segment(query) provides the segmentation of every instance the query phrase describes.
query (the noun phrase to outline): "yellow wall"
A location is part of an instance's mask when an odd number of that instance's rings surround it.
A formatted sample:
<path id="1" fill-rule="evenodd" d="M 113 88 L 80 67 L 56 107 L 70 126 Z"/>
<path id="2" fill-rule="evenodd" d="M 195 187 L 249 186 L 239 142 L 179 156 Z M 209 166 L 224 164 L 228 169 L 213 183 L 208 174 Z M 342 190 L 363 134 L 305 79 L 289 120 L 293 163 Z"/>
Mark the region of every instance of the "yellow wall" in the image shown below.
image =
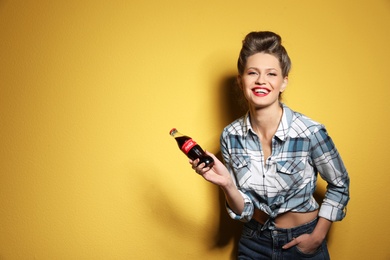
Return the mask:
<path id="1" fill-rule="evenodd" d="M 251 30 L 272 30 L 282 35 L 293 62 L 293 68 L 284 101 L 291 107 L 325 124 L 339 148 L 351 177 L 351 199 L 346 220 L 333 225 L 329 238 L 329 247 L 333 259 L 389 259 L 390 255 L 387 236 L 390 231 L 388 222 L 389 152 L 389 118 L 390 2 L 386 0 L 360 1 L 264 1 L 258 0 L 236 1 L 75 1 L 0 1 L 0 260 L 30 259 L 229 259 L 240 226 L 228 218 L 221 204 L 219 190 L 194 173 L 168 133 L 172 126 L 193 137 L 206 149 L 218 154 L 220 131 L 237 115 L 232 109 L 231 79 L 236 73 L 235 65 L 242 38 Z"/>

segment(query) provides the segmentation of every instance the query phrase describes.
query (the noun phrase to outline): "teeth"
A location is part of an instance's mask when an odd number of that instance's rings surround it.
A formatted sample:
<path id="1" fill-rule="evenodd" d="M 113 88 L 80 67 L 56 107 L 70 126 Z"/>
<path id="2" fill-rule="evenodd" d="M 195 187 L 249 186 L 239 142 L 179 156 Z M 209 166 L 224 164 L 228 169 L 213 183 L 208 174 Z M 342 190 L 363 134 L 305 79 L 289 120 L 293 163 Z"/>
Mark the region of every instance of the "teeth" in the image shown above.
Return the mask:
<path id="1" fill-rule="evenodd" d="M 264 94 L 268 93 L 268 91 L 263 89 L 255 89 L 255 92 L 258 93 Z"/>

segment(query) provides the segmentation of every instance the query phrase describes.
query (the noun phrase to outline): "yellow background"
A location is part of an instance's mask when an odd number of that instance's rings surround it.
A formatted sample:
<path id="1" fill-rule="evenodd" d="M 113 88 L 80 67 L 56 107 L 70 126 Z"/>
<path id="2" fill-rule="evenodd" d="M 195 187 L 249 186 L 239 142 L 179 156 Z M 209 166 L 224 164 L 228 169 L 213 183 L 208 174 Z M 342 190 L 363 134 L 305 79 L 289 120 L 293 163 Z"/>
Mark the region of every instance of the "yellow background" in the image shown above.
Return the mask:
<path id="1" fill-rule="evenodd" d="M 191 1 L 99 1 L 12 1 L 2 0 L 0 4 L 0 260 L 32 259 L 230 259 L 240 228 L 239 223 L 230 220 L 225 211 L 219 190 L 196 175 L 168 133 L 173 126 L 194 138 L 202 147 L 215 153 L 219 153 L 219 136 L 223 128 L 238 115 L 232 81 L 236 74 L 236 61 L 243 37 L 251 30 L 271 30 L 280 34 L 293 62 L 288 89 L 283 101 L 292 108 L 326 125 L 343 158 L 351 176 L 351 198 L 346 219 L 333 225 L 329 238 L 329 248 L 333 259 L 390 259 L 388 236 L 390 229 L 388 221 L 389 211 L 389 117 L 390 0 L 356 1 L 314 1 L 310 0 L 290 1 Z M 322 181 L 319 186 L 320 191 L 324 189 Z"/>

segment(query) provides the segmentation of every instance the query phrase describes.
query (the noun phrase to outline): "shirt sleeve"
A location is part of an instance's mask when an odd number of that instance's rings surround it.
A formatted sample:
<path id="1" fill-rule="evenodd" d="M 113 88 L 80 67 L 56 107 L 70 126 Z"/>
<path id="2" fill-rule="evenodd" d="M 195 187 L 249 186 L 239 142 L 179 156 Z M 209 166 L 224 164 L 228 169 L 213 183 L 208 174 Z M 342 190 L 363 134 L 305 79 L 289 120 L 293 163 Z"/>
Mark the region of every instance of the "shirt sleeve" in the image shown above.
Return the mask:
<path id="1" fill-rule="evenodd" d="M 226 202 L 226 208 L 229 215 L 232 219 L 238 220 L 244 222 L 249 222 L 251 219 L 254 213 L 254 205 L 252 201 L 249 196 L 242 191 L 237 186 L 237 182 L 236 177 L 233 170 L 231 166 L 231 162 L 230 157 L 228 151 L 228 145 L 226 140 L 228 139 L 224 138 L 224 134 L 222 134 L 221 137 L 220 142 L 221 152 L 225 166 L 226 166 L 236 186 L 243 197 L 244 201 L 244 207 L 243 211 L 240 216 L 234 212 L 229 206 Z"/>
<path id="2" fill-rule="evenodd" d="M 350 181 L 349 176 L 342 160 L 332 140 L 324 127 L 323 127 L 312 135 L 312 157 L 314 165 L 322 178 L 327 182 L 327 188 L 324 199 L 320 208 L 319 216 L 332 221 L 340 221 L 346 216 L 346 207 L 350 197 L 349 194 L 349 187 Z"/>
<path id="3" fill-rule="evenodd" d="M 239 189 L 239 191 L 242 195 L 244 199 L 244 208 L 242 213 L 241 214 L 241 215 L 236 214 L 233 210 L 232 211 L 227 203 L 226 204 L 226 208 L 229 215 L 232 219 L 238 220 L 244 222 L 249 222 L 251 219 L 253 215 L 254 211 L 254 206 L 252 202 L 248 196 L 241 191 Z"/>

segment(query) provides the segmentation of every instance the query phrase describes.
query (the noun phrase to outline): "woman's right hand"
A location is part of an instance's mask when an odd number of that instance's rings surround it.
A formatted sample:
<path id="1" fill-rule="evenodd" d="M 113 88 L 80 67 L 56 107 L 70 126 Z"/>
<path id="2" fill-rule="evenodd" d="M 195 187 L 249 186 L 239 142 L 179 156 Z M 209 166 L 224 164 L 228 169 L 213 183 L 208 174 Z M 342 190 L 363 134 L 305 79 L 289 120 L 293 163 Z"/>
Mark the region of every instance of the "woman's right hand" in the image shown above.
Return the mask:
<path id="1" fill-rule="evenodd" d="M 205 167 L 205 163 L 202 163 L 198 165 L 199 161 L 199 159 L 193 160 L 195 161 L 190 160 L 189 162 L 192 166 L 192 170 L 193 169 L 206 180 L 216 185 L 223 187 L 225 187 L 233 184 L 232 178 L 231 177 L 227 169 L 223 163 L 213 154 L 207 151 L 206 150 L 206 154 L 211 157 L 214 161 L 214 163 L 212 167 Z"/>

